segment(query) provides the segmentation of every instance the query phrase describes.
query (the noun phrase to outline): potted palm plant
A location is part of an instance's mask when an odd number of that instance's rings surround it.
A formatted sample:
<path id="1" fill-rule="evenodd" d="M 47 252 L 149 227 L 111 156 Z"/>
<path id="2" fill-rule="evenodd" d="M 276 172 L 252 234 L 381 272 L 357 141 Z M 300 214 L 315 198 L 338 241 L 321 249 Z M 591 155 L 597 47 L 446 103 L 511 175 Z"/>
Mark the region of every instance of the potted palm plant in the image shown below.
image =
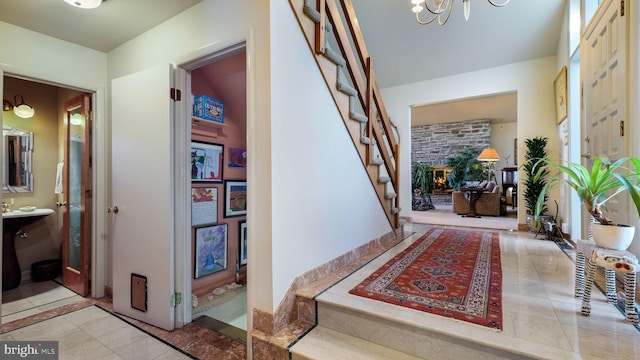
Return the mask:
<path id="1" fill-rule="evenodd" d="M 550 187 L 554 184 L 560 182 L 565 183 L 575 191 L 588 212 L 592 219 L 592 234 L 597 246 L 619 250 L 625 250 L 632 242 L 635 230 L 634 226 L 615 224 L 606 216 L 606 203 L 613 198 L 623 193 L 627 193 L 635 206 L 637 213 L 640 217 L 640 194 L 639 190 L 640 174 L 640 160 L 632 157 L 624 157 L 612 163 L 606 158 L 595 158 L 591 169 L 580 164 L 568 162 L 566 164 L 553 162 L 546 157 L 538 161 L 558 170 L 542 190 L 537 200 L 535 213 L 537 217 L 543 209 L 545 198 Z M 628 162 L 632 167 L 625 166 Z"/>
<path id="2" fill-rule="evenodd" d="M 531 232 L 538 232 L 541 225 L 539 221 L 544 222 L 551 221 L 552 217 L 547 215 L 548 210 L 546 203 L 548 195 L 544 193 L 544 200 L 537 216 L 533 216 L 536 208 L 536 204 L 543 188 L 547 185 L 549 172 L 544 163 L 539 162 L 539 160 L 547 157 L 546 147 L 548 142 L 548 137 L 536 137 L 525 140 L 525 144 L 527 148 L 525 155 L 525 161 L 521 167 L 524 171 L 526 175 L 524 183 L 524 197 L 526 212 L 526 222 Z"/>

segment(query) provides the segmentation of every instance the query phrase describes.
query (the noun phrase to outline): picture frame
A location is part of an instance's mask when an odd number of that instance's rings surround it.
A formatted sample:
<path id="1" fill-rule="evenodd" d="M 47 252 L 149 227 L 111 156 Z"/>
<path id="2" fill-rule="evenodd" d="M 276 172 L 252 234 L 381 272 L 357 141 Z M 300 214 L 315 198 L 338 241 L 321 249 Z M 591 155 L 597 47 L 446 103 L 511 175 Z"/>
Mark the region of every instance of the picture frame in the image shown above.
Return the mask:
<path id="1" fill-rule="evenodd" d="M 198 226 L 208 224 L 213 224 L 218 222 L 218 216 L 217 212 L 218 208 L 218 187 L 193 187 L 191 199 L 192 208 L 191 212 L 192 226 Z"/>
<path id="2" fill-rule="evenodd" d="M 247 152 L 245 148 L 231 148 L 230 146 L 228 157 L 228 166 L 231 168 L 246 168 L 246 160 Z"/>
<path id="3" fill-rule="evenodd" d="M 224 145 L 197 141 L 191 141 L 191 182 L 222 183 L 223 179 L 224 160 Z"/>
<path id="4" fill-rule="evenodd" d="M 225 218 L 241 216 L 245 216 L 247 208 L 246 205 L 247 195 L 246 190 L 247 192 L 246 180 L 225 180 L 225 211 L 224 216 Z"/>
<path id="5" fill-rule="evenodd" d="M 228 248 L 227 244 L 228 236 L 228 228 L 227 223 L 200 227 L 195 229 L 194 280 L 207 275 L 213 274 L 227 269 L 228 257 Z"/>
<path id="6" fill-rule="evenodd" d="M 554 81 L 554 95 L 555 103 L 556 123 L 558 124 L 568 117 L 567 90 L 567 69 L 564 65 Z"/>
<path id="7" fill-rule="evenodd" d="M 246 221 L 240 221 L 239 224 L 239 262 L 240 266 L 246 266 L 247 262 L 247 226 Z"/>

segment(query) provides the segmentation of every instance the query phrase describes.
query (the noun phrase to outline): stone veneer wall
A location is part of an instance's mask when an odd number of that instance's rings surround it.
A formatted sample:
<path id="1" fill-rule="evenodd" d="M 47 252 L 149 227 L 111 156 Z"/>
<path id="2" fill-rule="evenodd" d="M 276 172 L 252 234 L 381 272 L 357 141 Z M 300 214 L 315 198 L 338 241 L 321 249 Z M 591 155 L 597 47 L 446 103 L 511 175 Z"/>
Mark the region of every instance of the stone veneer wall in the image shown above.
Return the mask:
<path id="1" fill-rule="evenodd" d="M 448 158 L 455 156 L 467 147 L 472 147 L 480 149 L 490 146 L 491 134 L 490 119 L 468 121 L 451 123 L 434 124 L 411 128 L 412 165 L 416 162 L 424 162 L 432 166 L 446 166 Z"/>

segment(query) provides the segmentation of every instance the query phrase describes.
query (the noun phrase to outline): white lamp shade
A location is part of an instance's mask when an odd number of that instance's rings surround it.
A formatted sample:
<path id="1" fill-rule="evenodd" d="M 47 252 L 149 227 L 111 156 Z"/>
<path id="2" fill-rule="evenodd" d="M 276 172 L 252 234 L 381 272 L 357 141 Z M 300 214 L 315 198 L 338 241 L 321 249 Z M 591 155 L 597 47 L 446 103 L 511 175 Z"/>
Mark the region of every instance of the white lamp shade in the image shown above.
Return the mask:
<path id="1" fill-rule="evenodd" d="M 91 9 L 96 8 L 101 5 L 102 1 L 103 0 L 63 0 L 67 3 L 73 6 L 86 9 Z"/>
<path id="2" fill-rule="evenodd" d="M 24 103 L 14 107 L 14 112 L 18 117 L 25 118 L 30 118 L 34 116 L 35 111 L 32 107 Z"/>

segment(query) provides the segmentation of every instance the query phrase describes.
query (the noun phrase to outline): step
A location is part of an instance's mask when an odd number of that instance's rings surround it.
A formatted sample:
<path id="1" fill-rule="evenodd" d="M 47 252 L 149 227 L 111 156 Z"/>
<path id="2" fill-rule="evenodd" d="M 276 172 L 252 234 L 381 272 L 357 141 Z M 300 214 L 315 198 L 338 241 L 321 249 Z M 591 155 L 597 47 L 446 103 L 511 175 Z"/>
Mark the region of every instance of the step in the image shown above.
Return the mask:
<path id="1" fill-rule="evenodd" d="M 348 294 L 342 290 L 336 293 L 335 288 L 345 287 L 339 284 L 316 298 L 318 327 L 327 329 L 405 354 L 423 359 L 518 359 L 549 358 L 549 354 L 553 354 L 552 358 L 567 358 L 571 353 L 540 344 L 522 340 L 494 330 L 435 315 Z M 347 290 L 358 283 L 349 283 L 351 279 L 345 279 Z"/>
<path id="2" fill-rule="evenodd" d="M 388 348 L 323 327 L 316 327 L 289 349 L 292 355 L 291 360 L 311 360 L 334 359 L 369 360 L 416 360 L 421 358 L 416 357 Z"/>

